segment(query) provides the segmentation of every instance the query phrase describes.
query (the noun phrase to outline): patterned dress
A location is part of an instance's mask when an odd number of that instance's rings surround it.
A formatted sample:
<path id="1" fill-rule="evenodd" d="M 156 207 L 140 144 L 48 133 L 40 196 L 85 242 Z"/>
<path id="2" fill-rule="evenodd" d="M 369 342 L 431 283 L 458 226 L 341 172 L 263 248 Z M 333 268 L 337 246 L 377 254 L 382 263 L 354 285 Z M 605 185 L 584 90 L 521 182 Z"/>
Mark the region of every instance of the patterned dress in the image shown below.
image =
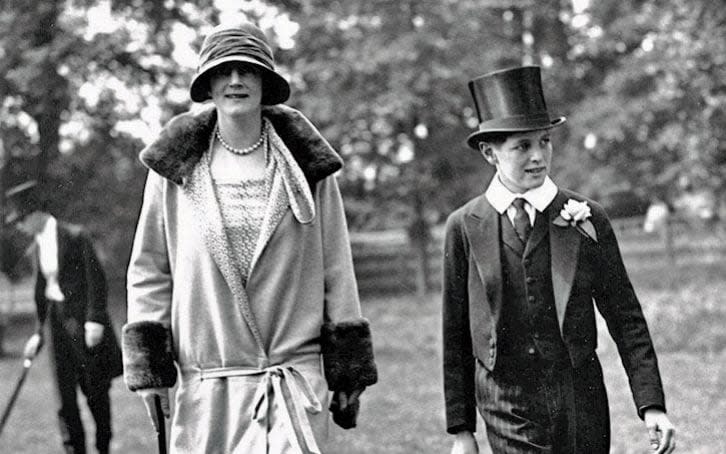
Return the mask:
<path id="1" fill-rule="evenodd" d="M 270 167 L 268 162 L 265 177 L 243 180 L 226 177 L 214 177 L 214 183 L 221 210 L 224 227 L 229 242 L 233 249 L 243 284 L 246 285 L 255 250 L 265 216 L 266 208 L 269 197 L 270 181 Z"/>

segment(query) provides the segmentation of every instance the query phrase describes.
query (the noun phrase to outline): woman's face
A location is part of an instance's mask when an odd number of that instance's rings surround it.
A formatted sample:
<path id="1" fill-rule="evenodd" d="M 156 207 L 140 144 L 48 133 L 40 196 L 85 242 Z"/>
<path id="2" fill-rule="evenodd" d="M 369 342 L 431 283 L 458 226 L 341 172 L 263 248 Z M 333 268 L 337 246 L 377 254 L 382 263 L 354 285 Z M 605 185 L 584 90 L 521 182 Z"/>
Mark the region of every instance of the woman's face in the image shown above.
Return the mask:
<path id="1" fill-rule="evenodd" d="M 258 112 L 261 108 L 262 88 L 262 81 L 261 72 L 255 66 L 238 62 L 226 62 L 211 70 L 210 79 L 210 93 L 220 115 L 237 116 Z"/>

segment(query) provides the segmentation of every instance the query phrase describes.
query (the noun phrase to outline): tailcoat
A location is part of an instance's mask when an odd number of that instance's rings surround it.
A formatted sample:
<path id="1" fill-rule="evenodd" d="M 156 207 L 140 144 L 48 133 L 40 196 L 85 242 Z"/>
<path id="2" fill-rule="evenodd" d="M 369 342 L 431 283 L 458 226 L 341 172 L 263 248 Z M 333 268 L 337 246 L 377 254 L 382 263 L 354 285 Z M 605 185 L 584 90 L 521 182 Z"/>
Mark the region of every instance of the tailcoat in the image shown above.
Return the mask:
<path id="1" fill-rule="evenodd" d="M 603 317 L 620 354 L 639 415 L 648 407 L 654 406 L 665 409 L 664 396 L 655 352 L 642 310 L 625 269 L 613 229 L 602 207 L 595 202 L 568 190 L 560 189 L 549 208 L 548 230 L 551 278 L 557 322 L 569 361 L 575 370 L 594 358 L 597 345 L 595 306 Z M 451 214 L 446 225 L 443 301 L 443 353 L 447 430 L 452 433 L 465 428 L 474 432 L 476 425 L 476 365 L 490 372 L 505 366 L 498 354 L 498 345 L 502 340 L 501 315 L 508 302 L 503 299 L 502 267 L 499 214 L 482 194 Z M 588 202 L 592 209 L 591 222 L 596 233 L 594 238 L 585 235 L 572 226 L 561 226 L 554 222 L 568 199 Z"/>

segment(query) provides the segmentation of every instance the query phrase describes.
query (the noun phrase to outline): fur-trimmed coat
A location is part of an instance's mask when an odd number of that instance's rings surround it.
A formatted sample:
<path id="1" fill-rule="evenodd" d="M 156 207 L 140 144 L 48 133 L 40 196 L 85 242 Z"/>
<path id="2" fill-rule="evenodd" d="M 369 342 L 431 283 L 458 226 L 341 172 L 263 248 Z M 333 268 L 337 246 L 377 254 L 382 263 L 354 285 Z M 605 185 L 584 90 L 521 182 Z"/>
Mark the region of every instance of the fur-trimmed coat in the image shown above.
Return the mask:
<path id="1" fill-rule="evenodd" d="M 123 350 L 126 383 L 131 390 L 174 385 L 178 368 L 180 378 L 171 432 L 172 452 L 250 452 L 251 446 L 267 445 L 271 452 L 285 452 L 297 442 L 285 419 L 303 407 L 317 440 L 326 438 L 328 390 L 354 389 L 374 384 L 376 376 L 368 325 L 361 314 L 341 196 L 333 173 L 341 167 L 340 158 L 303 115 L 287 106 L 263 107 L 263 113 L 301 170 L 308 185 L 290 190 L 290 184 L 272 187 L 269 206 L 288 206 L 278 214 L 268 208 L 246 287 L 242 283 L 227 242 L 208 166 L 201 165 L 203 154 L 208 153 L 217 112 L 212 108 L 180 115 L 170 121 L 156 141 L 140 153 L 142 161 L 150 168 L 128 272 L 128 323 L 124 328 Z M 286 202 L 309 189 L 316 213 L 311 221 L 300 222 Z M 296 402 L 287 401 L 288 413 L 279 413 L 283 388 Z M 324 351 L 324 374 L 320 359 Z"/>

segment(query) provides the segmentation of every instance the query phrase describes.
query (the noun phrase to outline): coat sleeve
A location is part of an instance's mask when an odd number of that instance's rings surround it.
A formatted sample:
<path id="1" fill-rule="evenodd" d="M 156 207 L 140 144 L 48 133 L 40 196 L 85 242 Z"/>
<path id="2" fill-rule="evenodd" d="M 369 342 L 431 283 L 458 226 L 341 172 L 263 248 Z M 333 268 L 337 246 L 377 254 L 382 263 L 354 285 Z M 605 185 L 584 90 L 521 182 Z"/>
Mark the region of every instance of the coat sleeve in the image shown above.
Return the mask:
<path id="1" fill-rule="evenodd" d="M 174 364 L 170 323 L 172 288 L 172 279 L 166 239 L 163 200 L 165 180 L 153 172 L 148 173 L 146 184 L 127 274 L 128 322 L 123 328 L 122 344 L 124 367 L 124 378 L 129 389 L 134 390 L 156 387 L 169 387 L 174 385 L 176 378 L 176 370 Z"/>
<path id="2" fill-rule="evenodd" d="M 354 272 L 351 249 L 341 195 L 335 177 L 331 175 L 318 183 L 316 190 L 318 202 L 323 248 L 325 315 L 325 322 L 321 330 L 321 349 L 323 354 L 326 379 L 331 390 L 351 390 L 373 385 L 377 380 L 377 371 L 374 359 L 370 328 L 368 321 L 362 317 L 356 281 Z"/>
<path id="3" fill-rule="evenodd" d="M 87 299 L 88 304 L 86 308 L 86 321 L 90 321 L 102 324 L 106 326 L 110 326 L 110 322 L 107 309 L 107 283 L 105 273 L 95 251 L 90 235 L 84 231 L 80 231 L 79 238 L 86 283 Z"/>
<path id="4" fill-rule="evenodd" d="M 598 309 L 605 320 L 611 336 L 616 344 L 629 381 L 634 400 L 639 416 L 643 418 L 643 411 L 649 407 L 659 407 L 665 411 L 665 400 L 655 351 L 642 309 L 629 278 L 622 259 L 617 240 L 607 216 L 602 208 L 598 207 L 592 219 L 598 219 L 598 244 L 600 248 L 600 274 L 606 278 L 597 280 L 594 297 Z"/>
<path id="5" fill-rule="evenodd" d="M 41 335 L 44 335 L 43 328 L 45 321 L 48 316 L 48 312 L 49 302 L 45 296 L 46 279 L 43 275 L 43 273 L 38 270 L 36 273 L 36 278 L 34 292 L 34 299 L 36 306 L 36 311 L 37 317 L 34 332 Z"/>
<path id="6" fill-rule="evenodd" d="M 469 305 L 468 292 L 468 250 L 465 237 L 457 217 L 453 215 L 447 220 L 444 247 L 442 319 L 444 396 L 445 400 L 447 433 L 456 433 L 463 430 L 474 432 L 476 428 L 475 367 L 470 330 L 468 309 Z"/>

